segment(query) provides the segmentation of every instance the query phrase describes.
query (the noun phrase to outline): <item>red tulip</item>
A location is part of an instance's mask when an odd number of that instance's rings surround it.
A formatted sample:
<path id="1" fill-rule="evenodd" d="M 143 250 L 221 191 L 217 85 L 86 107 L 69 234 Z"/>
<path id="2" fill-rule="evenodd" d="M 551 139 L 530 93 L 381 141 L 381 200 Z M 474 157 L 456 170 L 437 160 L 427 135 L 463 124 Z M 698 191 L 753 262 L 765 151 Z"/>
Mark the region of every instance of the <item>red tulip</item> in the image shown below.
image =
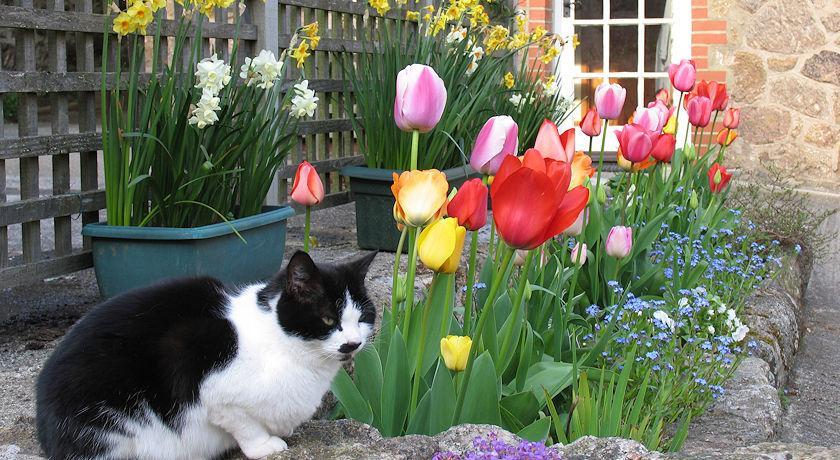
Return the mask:
<path id="1" fill-rule="evenodd" d="M 486 224 L 487 218 L 488 191 L 486 186 L 481 179 L 475 178 L 464 183 L 449 203 L 447 209 L 447 214 L 451 217 L 457 218 L 458 224 L 472 231 L 478 230 Z"/>
<path id="2" fill-rule="evenodd" d="M 573 160 L 574 156 L 575 138 L 574 139 L 575 131 L 573 127 L 560 134 L 558 128 L 552 121 L 545 119 L 542 124 L 538 132 L 535 142 L 534 148 L 541 153 L 544 158 L 548 158 L 569 163 Z"/>
<path id="3" fill-rule="evenodd" d="M 730 129 L 734 129 L 738 128 L 740 121 L 740 108 L 731 108 L 726 110 L 724 114 L 724 126 Z"/>
<path id="4" fill-rule="evenodd" d="M 589 196 L 589 189 L 579 186 L 567 191 L 571 178 L 571 169 L 570 164 L 544 157 L 534 150 L 529 150 L 522 159 L 510 156 L 505 158 L 491 186 L 491 196 L 493 203 L 493 218 L 500 235 L 509 246 L 518 249 L 532 249 L 559 234 L 573 223 L 587 204 Z"/>
<path id="5" fill-rule="evenodd" d="M 718 145 L 724 146 L 728 146 L 738 137 L 737 130 L 724 128 L 719 131 L 716 137 L 716 141 Z"/>
<path id="6" fill-rule="evenodd" d="M 616 135 L 618 139 L 623 157 L 634 163 L 642 162 L 648 158 L 654 143 L 658 135 L 635 123 L 625 125 L 621 130 L 616 131 Z"/>
<path id="7" fill-rule="evenodd" d="M 729 100 L 729 95 L 728 95 L 725 83 L 720 83 L 715 81 L 707 82 L 704 80 L 697 84 L 695 91 L 696 95 L 708 97 L 712 103 L 712 109 L 718 111 L 725 110 Z"/>
<path id="8" fill-rule="evenodd" d="M 676 139 L 673 135 L 667 134 L 663 134 L 656 139 L 651 150 L 651 154 L 657 161 L 664 162 L 670 162 L 675 150 Z"/>
<path id="9" fill-rule="evenodd" d="M 696 78 L 696 68 L 693 60 L 684 59 L 677 64 L 671 64 L 669 68 L 669 77 L 672 84 L 676 89 L 683 92 L 690 91 L 694 86 Z"/>
<path id="10" fill-rule="evenodd" d="M 726 168 L 717 163 L 714 163 L 708 172 L 709 186 L 712 193 L 720 193 L 727 185 L 733 175 L 727 172 Z"/>
<path id="11" fill-rule="evenodd" d="M 709 125 L 712 108 L 712 103 L 711 99 L 705 96 L 698 95 L 691 98 L 686 107 L 690 124 L 697 127 L 705 127 Z"/>
<path id="12" fill-rule="evenodd" d="M 599 136 L 602 129 L 603 123 L 596 109 L 592 106 L 587 112 L 579 124 L 581 131 L 588 136 L 593 137 Z"/>
<path id="13" fill-rule="evenodd" d="M 304 160 L 300 164 L 296 172 L 291 192 L 291 199 L 300 205 L 311 206 L 318 204 L 324 199 L 325 193 L 323 184 L 316 170 L 309 162 Z"/>

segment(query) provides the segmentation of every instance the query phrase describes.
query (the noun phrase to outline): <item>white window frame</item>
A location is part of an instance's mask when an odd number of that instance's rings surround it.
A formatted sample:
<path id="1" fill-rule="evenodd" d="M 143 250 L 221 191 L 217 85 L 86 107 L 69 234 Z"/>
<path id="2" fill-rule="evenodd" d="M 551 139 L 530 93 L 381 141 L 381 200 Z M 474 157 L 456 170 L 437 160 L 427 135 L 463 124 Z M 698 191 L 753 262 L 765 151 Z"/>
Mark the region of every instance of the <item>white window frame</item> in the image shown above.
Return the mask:
<path id="1" fill-rule="evenodd" d="M 600 78 L 614 82 L 619 78 L 637 78 L 637 88 L 626 88 L 628 92 L 636 91 L 639 104 L 644 102 L 644 78 L 668 78 L 668 72 L 648 72 L 644 70 L 644 61 L 645 25 L 656 25 L 667 24 L 671 25 L 671 62 L 678 62 L 682 59 L 691 59 L 691 2 L 684 0 L 672 0 L 672 18 L 644 18 L 645 0 L 638 0 L 638 18 L 610 18 L 610 0 L 603 0 L 603 19 L 575 19 L 575 4 L 572 0 L 567 17 L 564 5 L 568 0 L 554 0 L 553 17 L 553 29 L 562 37 L 569 37 L 573 35 L 575 26 L 602 26 L 603 72 L 581 72 L 579 67 L 575 65 L 575 50 L 570 46 L 565 46 L 560 54 L 557 75 L 561 85 L 561 94 L 570 98 L 575 98 L 575 83 L 582 79 Z M 636 71 L 628 72 L 610 71 L 609 32 L 610 26 L 639 26 L 637 38 L 638 46 Z M 618 148 L 617 138 L 613 133 L 619 126 L 610 126 L 602 136 L 606 135 L 606 150 L 615 152 Z M 576 126 L 576 149 L 586 151 L 589 146 L 589 137 L 585 135 Z M 564 122 L 564 128 L 572 127 L 581 117 L 582 113 L 575 113 Z M 680 132 L 686 126 L 683 119 L 686 115 L 680 110 Z M 593 145 L 600 146 L 603 139 L 599 136 L 593 140 Z M 679 92 L 673 92 L 672 99 L 677 103 Z"/>

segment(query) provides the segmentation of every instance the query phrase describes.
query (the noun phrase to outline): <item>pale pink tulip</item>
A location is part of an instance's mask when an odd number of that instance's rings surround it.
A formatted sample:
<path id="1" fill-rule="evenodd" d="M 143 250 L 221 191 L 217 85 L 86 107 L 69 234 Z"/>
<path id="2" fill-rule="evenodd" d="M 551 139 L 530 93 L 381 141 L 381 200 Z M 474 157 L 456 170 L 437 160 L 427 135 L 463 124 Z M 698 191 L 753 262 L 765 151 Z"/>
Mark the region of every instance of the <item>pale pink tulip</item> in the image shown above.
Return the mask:
<path id="1" fill-rule="evenodd" d="M 397 77 L 396 94 L 394 105 L 394 118 L 397 125 L 402 131 L 417 131 L 424 133 L 431 131 L 439 121 L 445 108 L 447 97 L 447 91 L 443 81 L 430 66 L 418 64 L 413 64 L 400 71 Z"/>
<path id="2" fill-rule="evenodd" d="M 696 68 L 693 60 L 683 59 L 677 64 L 671 64 L 669 67 L 669 77 L 672 84 L 677 90 L 684 92 L 689 91 L 694 87 L 696 80 Z"/>
<path id="3" fill-rule="evenodd" d="M 621 258 L 628 256 L 632 249 L 632 227 L 616 226 L 612 227 L 607 237 L 605 245 L 606 253 L 612 257 Z"/>
<path id="4" fill-rule="evenodd" d="M 601 118 L 608 119 L 617 119 L 623 108 L 626 96 L 626 89 L 617 84 L 611 84 L 604 82 L 596 88 L 594 99 L 595 105 Z"/>
<path id="5" fill-rule="evenodd" d="M 518 151 L 518 125 L 509 115 L 491 117 L 484 125 L 477 136 L 470 158 L 470 164 L 473 169 L 486 175 L 495 175 L 503 160 L 506 155 L 516 155 Z"/>

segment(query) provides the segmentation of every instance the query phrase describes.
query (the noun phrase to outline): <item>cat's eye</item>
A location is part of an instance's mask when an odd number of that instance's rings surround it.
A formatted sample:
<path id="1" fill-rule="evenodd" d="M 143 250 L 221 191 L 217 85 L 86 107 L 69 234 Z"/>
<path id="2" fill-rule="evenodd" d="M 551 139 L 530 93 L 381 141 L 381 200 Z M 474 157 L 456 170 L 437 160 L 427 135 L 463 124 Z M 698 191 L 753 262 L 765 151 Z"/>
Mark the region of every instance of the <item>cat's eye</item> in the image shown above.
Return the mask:
<path id="1" fill-rule="evenodd" d="M 322 316 L 322 321 L 328 326 L 333 326 L 335 323 L 335 319 L 331 317 L 325 316 L 323 318 Z"/>

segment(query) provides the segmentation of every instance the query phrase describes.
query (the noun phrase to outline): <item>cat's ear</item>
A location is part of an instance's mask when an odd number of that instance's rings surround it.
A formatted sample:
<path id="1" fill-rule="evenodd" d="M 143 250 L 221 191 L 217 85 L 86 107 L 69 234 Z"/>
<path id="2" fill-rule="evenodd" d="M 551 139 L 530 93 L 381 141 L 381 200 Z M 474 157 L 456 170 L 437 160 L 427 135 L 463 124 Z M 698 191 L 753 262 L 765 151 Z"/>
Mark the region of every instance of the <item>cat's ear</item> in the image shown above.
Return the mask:
<path id="1" fill-rule="evenodd" d="M 323 292 L 323 283 L 320 271 L 312 259 L 306 252 L 298 250 L 293 254 L 288 263 L 286 269 L 286 292 L 287 292 L 299 298 L 317 295 Z"/>
<path id="2" fill-rule="evenodd" d="M 349 261 L 345 265 L 351 273 L 357 275 L 363 281 L 366 276 L 371 264 L 378 253 L 378 251 L 371 251 L 355 257 Z"/>

